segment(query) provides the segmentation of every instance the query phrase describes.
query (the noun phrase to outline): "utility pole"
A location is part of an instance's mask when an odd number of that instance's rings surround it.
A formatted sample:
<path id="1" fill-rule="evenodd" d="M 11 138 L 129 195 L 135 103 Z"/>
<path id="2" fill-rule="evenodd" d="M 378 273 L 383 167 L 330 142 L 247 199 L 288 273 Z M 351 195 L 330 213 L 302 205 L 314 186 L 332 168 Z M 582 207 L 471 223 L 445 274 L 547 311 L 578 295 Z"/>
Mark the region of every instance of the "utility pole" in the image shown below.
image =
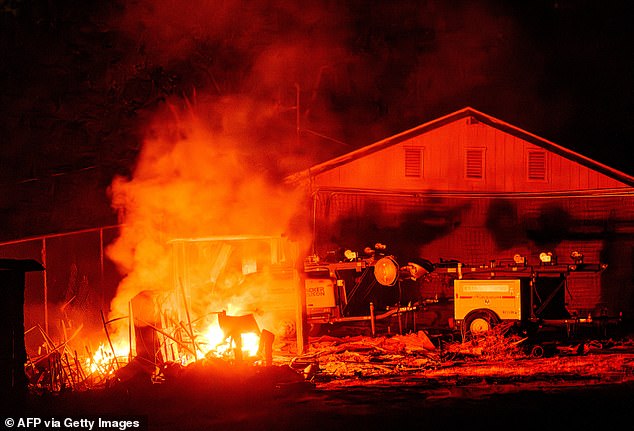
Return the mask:
<path id="1" fill-rule="evenodd" d="M 296 149 L 300 148 L 299 147 L 300 141 L 300 87 L 298 83 L 297 82 L 293 85 L 295 85 L 296 93 L 296 103 L 295 107 L 296 115 Z"/>

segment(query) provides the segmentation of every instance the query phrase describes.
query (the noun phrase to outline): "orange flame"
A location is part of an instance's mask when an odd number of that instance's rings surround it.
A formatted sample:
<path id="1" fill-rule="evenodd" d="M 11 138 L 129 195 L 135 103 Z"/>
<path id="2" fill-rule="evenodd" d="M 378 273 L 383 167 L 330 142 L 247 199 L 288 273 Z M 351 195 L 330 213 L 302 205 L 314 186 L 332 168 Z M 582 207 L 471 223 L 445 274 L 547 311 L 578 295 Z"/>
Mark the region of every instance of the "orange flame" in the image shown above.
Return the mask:
<path id="1" fill-rule="evenodd" d="M 124 358 L 127 360 L 129 353 L 129 346 L 121 343 L 113 344 L 112 349 L 104 343 L 101 343 L 91 358 L 86 358 L 85 363 L 86 368 L 91 374 L 96 373 L 102 375 L 108 375 L 113 374 L 116 370 L 116 362 L 117 358 Z"/>
<path id="2" fill-rule="evenodd" d="M 186 274 L 175 274 L 175 246 L 172 239 L 238 235 L 280 236 L 288 231 L 290 223 L 301 207 L 301 193 L 287 189 L 271 179 L 264 159 L 270 156 L 258 153 L 247 130 L 254 117 L 267 116 L 266 111 L 255 111 L 251 105 L 232 101 L 222 118 L 210 120 L 211 114 L 218 115 L 218 106 L 206 110 L 204 106 L 191 107 L 186 116 L 174 108 L 169 115 L 158 116 L 152 127 L 148 130 L 133 178 L 116 178 L 111 185 L 112 206 L 119 211 L 122 221 L 120 236 L 107 250 L 108 255 L 121 269 L 125 275 L 111 304 L 112 318 L 128 315 L 131 299 L 144 290 L 168 293 L 177 298 L 169 306 L 178 316 L 178 322 L 199 321 L 208 313 L 225 309 L 229 303 L 258 316 L 272 331 L 288 326 L 284 319 L 268 312 L 274 309 L 295 307 L 294 298 L 271 295 L 269 290 L 280 286 L 271 281 L 266 267 L 251 268 L 257 260 L 265 261 L 267 266 L 277 264 L 257 250 L 247 250 L 250 260 L 235 261 L 232 253 L 242 251 L 231 245 L 192 249 Z M 115 328 L 113 337 L 127 332 Z M 209 333 L 204 328 L 198 333 Z M 264 253 L 272 253 L 266 247 Z"/>
<path id="3" fill-rule="evenodd" d="M 218 325 L 210 325 L 207 329 L 201 336 L 202 340 L 201 345 L 206 346 L 200 351 L 204 356 L 208 356 L 212 355 L 216 357 L 222 357 L 231 354 L 231 349 L 235 348 L 235 342 L 227 337 Z M 247 354 L 250 357 L 254 357 L 258 354 L 260 337 L 257 333 L 249 332 L 241 335 L 242 352 Z"/>

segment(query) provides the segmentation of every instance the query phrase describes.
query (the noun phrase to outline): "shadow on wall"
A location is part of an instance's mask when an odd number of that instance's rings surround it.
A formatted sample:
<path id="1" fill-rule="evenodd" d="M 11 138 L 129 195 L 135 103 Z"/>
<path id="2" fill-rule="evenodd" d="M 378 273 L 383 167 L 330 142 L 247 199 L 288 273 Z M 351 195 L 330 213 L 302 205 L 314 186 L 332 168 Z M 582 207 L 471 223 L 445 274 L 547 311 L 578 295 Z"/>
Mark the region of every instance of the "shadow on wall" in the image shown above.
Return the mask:
<path id="1" fill-rule="evenodd" d="M 558 205 L 545 205 L 540 208 L 538 217 L 533 220 L 527 219 L 526 224 L 525 231 L 529 240 L 533 241 L 538 246 L 548 248 L 554 248 L 565 239 L 573 239 L 571 235 L 571 228 L 579 223 L 574 220 L 570 213 Z"/>
<path id="2" fill-rule="evenodd" d="M 425 202 L 422 206 L 426 209 L 412 211 L 411 206 L 401 205 L 400 212 L 397 203 L 374 201 L 368 200 L 359 205 L 341 210 L 338 219 L 335 215 L 330 223 L 326 219 L 318 231 L 317 242 L 331 250 L 342 248 L 361 250 L 378 242 L 390 241 L 389 246 L 393 246 L 405 252 L 416 253 L 420 246 L 449 235 L 459 227 L 468 224 L 473 224 L 474 220 L 465 220 L 466 214 L 473 207 L 470 201 L 457 204 L 441 200 Z M 563 206 L 557 203 L 546 203 L 537 208 L 531 208 L 530 213 L 512 200 L 504 199 L 493 199 L 486 210 L 484 226 L 490 234 L 497 250 L 501 251 L 530 246 L 542 249 L 555 249 L 563 240 L 578 241 L 605 240 L 610 234 L 609 224 L 602 220 L 593 221 L 576 218 Z"/>
<path id="3" fill-rule="evenodd" d="M 522 245 L 526 244 L 527 240 L 526 232 L 519 218 L 516 205 L 508 200 L 502 199 L 497 199 L 492 201 L 488 209 L 485 225 L 487 229 L 490 233 L 498 249 L 503 250 L 511 249 L 518 245 Z"/>
<path id="4" fill-rule="evenodd" d="M 389 241 L 388 246 L 393 246 L 406 255 L 416 256 L 418 248 L 422 245 L 448 235 L 461 225 L 462 214 L 469 205 L 450 205 L 443 203 L 439 205 L 431 205 L 427 209 L 420 211 L 404 211 L 397 215 L 383 211 L 379 207 L 366 205 L 360 214 L 352 212 L 348 215 L 339 218 L 333 222 L 328 230 L 330 234 L 327 242 L 336 246 L 360 250 L 367 246 L 372 246 L 377 242 Z"/>

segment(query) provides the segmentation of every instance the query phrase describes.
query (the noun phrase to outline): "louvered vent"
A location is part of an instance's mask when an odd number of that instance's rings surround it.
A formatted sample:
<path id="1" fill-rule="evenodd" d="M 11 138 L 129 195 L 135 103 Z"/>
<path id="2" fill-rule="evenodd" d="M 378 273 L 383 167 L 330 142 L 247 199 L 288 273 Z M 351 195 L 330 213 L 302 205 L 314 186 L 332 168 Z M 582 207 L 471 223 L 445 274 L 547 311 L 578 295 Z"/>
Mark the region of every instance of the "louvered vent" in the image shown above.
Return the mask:
<path id="1" fill-rule="evenodd" d="M 528 180 L 546 180 L 546 153 L 543 151 L 528 151 Z"/>
<path id="2" fill-rule="evenodd" d="M 420 148 L 405 148 L 405 177 L 421 177 L 422 173 L 422 152 Z"/>
<path id="3" fill-rule="evenodd" d="M 479 179 L 483 178 L 483 149 L 468 149 L 466 152 L 466 177 L 468 178 Z"/>

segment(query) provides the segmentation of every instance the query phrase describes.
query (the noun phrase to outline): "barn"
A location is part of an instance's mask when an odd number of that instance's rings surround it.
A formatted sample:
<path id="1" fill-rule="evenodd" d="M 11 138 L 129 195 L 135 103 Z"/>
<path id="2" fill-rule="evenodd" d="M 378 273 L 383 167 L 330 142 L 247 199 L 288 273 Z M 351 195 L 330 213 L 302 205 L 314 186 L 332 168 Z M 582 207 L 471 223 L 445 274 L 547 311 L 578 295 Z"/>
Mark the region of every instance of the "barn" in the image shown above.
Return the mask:
<path id="1" fill-rule="evenodd" d="M 381 242 L 396 258 L 424 257 L 439 266 L 445 262 L 458 261 L 473 265 L 492 266 L 521 257 L 532 264 L 540 264 L 539 254 L 552 253 L 552 259 L 561 263 L 573 262 L 572 253 L 582 256 L 583 262 L 608 264 L 603 272 L 573 274 L 569 279 L 566 291 L 568 306 L 581 313 L 593 312 L 599 309 L 627 320 L 634 318 L 634 177 L 472 108 L 467 107 L 367 146 L 316 165 L 287 177 L 288 182 L 303 189 L 310 201 L 305 219 L 311 230 L 311 242 L 306 253 L 322 259 L 343 249 L 360 250 Z"/>

